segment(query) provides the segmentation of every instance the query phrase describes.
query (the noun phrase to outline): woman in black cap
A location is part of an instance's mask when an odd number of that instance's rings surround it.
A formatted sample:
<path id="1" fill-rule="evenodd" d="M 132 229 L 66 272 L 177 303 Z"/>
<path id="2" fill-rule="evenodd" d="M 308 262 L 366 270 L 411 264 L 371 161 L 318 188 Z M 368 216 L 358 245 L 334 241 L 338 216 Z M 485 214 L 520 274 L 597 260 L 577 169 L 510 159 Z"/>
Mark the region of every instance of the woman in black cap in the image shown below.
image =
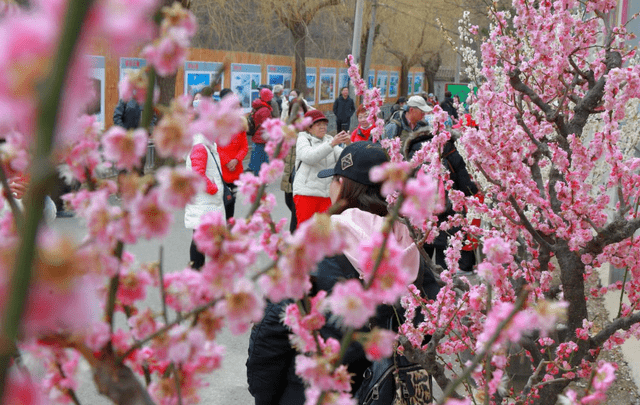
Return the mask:
<path id="1" fill-rule="evenodd" d="M 348 245 L 343 254 L 326 258 L 319 263 L 317 269 L 313 274 L 313 292 L 322 290 L 330 292 L 337 282 L 349 279 L 361 279 L 363 272 L 358 261 L 360 243 L 370 238 L 382 229 L 382 225 L 388 212 L 386 202 L 380 191 L 381 185 L 369 180 L 369 169 L 389 161 L 385 151 L 377 144 L 367 141 L 353 143 L 345 147 L 334 167 L 317 173 L 319 178 L 331 178 L 330 197 L 336 213 L 330 217 L 333 222 L 342 224 Z M 252 329 L 247 366 L 249 389 L 257 404 L 304 404 L 304 383 L 295 373 L 295 361 L 296 351 L 290 346 L 288 338 L 289 330 L 281 323 L 281 316 L 289 300 L 277 304 L 269 303 L 262 321 Z M 423 277 L 418 286 L 431 299 L 436 297 L 439 287 L 433 275 L 425 270 L 417 249 L 405 225 L 396 222 L 390 235 L 404 249 L 402 261 Z M 363 372 L 372 364 L 366 359 L 364 349 L 360 343 L 354 341 L 348 348 L 342 360 L 352 375 L 352 393 L 356 392 L 363 380 Z M 381 305 L 371 323 L 383 327 L 397 327 L 393 306 Z M 324 339 L 332 337 L 340 341 L 344 331 L 334 322 L 329 322 L 319 331 Z"/>

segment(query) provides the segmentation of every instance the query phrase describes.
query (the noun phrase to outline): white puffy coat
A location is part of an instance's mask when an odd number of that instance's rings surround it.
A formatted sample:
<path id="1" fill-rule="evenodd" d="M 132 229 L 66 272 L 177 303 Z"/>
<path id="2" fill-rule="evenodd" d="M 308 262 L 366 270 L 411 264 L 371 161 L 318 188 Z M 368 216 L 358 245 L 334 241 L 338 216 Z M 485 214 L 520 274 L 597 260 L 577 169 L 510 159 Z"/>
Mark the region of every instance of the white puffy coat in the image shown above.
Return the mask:
<path id="1" fill-rule="evenodd" d="M 322 140 L 306 132 L 299 132 L 296 147 L 296 170 L 293 185 L 293 194 L 298 195 L 324 197 L 329 197 L 329 187 L 333 178 L 319 178 L 317 175 L 320 171 L 334 167 L 342 151 L 342 147 L 338 146 L 331 146 L 333 137 L 327 134 Z"/>
<path id="2" fill-rule="evenodd" d="M 224 192 L 222 179 L 215 162 L 219 163 L 220 161 L 216 145 L 208 142 L 202 135 L 199 134 L 194 136 L 194 140 L 193 145 L 202 144 L 205 146 L 208 152 L 205 174 L 218 187 L 218 191 L 213 195 L 209 194 L 204 190 L 198 193 L 192 200 L 193 201 L 185 206 L 185 215 L 184 219 L 186 228 L 194 229 L 199 226 L 201 216 L 208 212 L 215 211 L 219 211 L 224 214 L 223 196 Z M 192 170 L 191 152 L 186 160 L 186 167 Z"/>

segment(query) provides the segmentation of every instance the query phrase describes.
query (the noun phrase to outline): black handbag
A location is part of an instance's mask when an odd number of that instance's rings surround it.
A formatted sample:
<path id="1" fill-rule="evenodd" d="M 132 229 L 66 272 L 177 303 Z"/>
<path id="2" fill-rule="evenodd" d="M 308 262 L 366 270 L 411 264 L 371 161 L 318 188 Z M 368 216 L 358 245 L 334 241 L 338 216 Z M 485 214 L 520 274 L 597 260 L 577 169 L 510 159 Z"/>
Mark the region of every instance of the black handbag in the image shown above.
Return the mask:
<path id="1" fill-rule="evenodd" d="M 419 364 L 409 362 L 404 356 L 398 355 L 394 352 L 392 357 L 374 362 L 365 372 L 363 381 L 355 396 L 359 405 L 408 405 L 429 404 L 432 400 L 432 379 L 425 369 Z"/>
<path id="2" fill-rule="evenodd" d="M 223 185 L 223 202 L 226 210 L 229 207 L 234 206 L 235 204 L 236 197 L 231 189 L 224 181 L 220 166 L 218 162 L 210 151 L 209 152 L 214 161 L 219 172 L 221 181 Z"/>

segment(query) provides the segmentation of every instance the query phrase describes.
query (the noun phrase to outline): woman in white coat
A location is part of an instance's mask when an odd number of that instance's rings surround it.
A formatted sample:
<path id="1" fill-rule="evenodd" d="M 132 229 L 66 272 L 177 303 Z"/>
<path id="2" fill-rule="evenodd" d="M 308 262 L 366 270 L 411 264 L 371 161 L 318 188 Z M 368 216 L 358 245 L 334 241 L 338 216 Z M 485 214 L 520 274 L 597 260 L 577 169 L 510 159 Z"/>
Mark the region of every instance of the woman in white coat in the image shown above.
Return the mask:
<path id="1" fill-rule="evenodd" d="M 327 134 L 328 119 L 320 110 L 310 110 L 304 116 L 313 119 L 307 131 L 299 132 L 296 147 L 296 154 L 295 175 L 293 183 L 293 195 L 298 225 L 310 218 L 315 212 L 325 212 L 332 205 L 329 196 L 329 187 L 332 179 L 324 179 L 317 176 L 320 171 L 334 167 L 342 150 L 341 143 L 350 144 L 350 136 L 344 130 L 334 137 Z"/>
<path id="2" fill-rule="evenodd" d="M 186 205 L 184 219 L 186 228 L 195 230 L 200 224 L 200 220 L 201 216 L 208 212 L 215 211 L 220 211 L 224 216 L 225 210 L 223 200 L 224 189 L 221 174 L 219 167 L 220 161 L 216 145 L 210 142 L 201 134 L 194 135 L 193 147 L 186 161 L 186 167 L 202 175 L 207 183 L 204 191 L 200 192 L 193 198 L 192 202 Z M 205 258 L 203 254 L 198 251 L 192 238 L 190 250 L 190 264 L 193 269 L 200 269 L 204 264 Z"/>

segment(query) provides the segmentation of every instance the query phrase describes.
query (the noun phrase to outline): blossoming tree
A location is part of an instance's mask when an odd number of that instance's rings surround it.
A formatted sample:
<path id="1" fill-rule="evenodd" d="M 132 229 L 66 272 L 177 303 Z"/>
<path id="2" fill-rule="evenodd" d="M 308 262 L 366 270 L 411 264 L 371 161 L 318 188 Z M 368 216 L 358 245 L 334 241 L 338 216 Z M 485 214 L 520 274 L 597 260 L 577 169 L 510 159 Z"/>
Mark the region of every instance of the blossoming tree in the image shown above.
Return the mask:
<path id="1" fill-rule="evenodd" d="M 639 98 L 638 68 L 630 63 L 634 53 L 624 51 L 625 28 L 610 28 L 604 15 L 614 5 L 609 1 L 588 2 L 585 9 L 572 1 L 514 3 L 515 15 L 494 11 L 491 36 L 483 46 L 483 83 L 476 102 L 478 128 L 466 131 L 460 143 L 485 186 L 486 202 L 454 191 L 447 180 L 450 202 L 460 210 L 464 205 L 486 216 L 488 229 L 471 228 L 460 214 L 440 225 L 434 217 L 442 205 L 436 177 L 448 178 L 438 156 L 450 136 L 443 126 L 445 114 L 436 107 L 434 138 L 408 162 L 403 160 L 398 140 L 383 140 L 392 160 L 369 174 L 389 197 L 391 210 L 381 230 L 359 244 L 363 282 L 349 281 L 310 298 L 310 272 L 321 258 L 343 251 L 347 242 L 326 215 L 315 216 L 292 235 L 270 217 L 276 198 L 265 192 L 267 184 L 281 178 L 284 158 L 305 121 L 264 123 L 270 163 L 263 165 L 258 176 L 245 172 L 237 183 L 250 211 L 247 217 L 226 222 L 222 213 L 206 214 L 193 237 L 208 261 L 199 273 L 189 268 L 168 272 L 159 264 L 139 264 L 126 247 L 141 239 L 160 238 L 168 232 L 175 209 L 181 209 L 203 185 L 197 176 L 181 167 L 164 167 L 152 176 L 137 175 L 148 135 L 156 74 L 170 76 L 185 60 L 189 40 L 196 30 L 193 16 L 178 5 L 161 8 L 157 0 L 34 0 L 27 11 L 5 2 L 0 3 L 0 132 L 5 139 L 0 173 L 5 208 L 0 219 L 0 301 L 2 336 L 0 347 L 0 397 L 3 403 L 37 404 L 52 400 L 78 403 L 75 375 L 81 356 L 91 365 L 97 390 L 118 404 L 196 404 L 204 375 L 218 369 L 224 352 L 215 339 L 223 326 L 238 335 L 261 318 L 265 300 L 306 299 L 306 306 L 289 305 L 285 318 L 299 352 L 295 369 L 307 384 L 307 404 L 352 404 L 348 372 L 340 362 L 345 343 L 358 338 L 371 361 L 391 355 L 396 338 L 407 356 L 425 365 L 445 393 L 440 403 L 501 402 L 507 394 L 500 390 L 509 360 L 508 344 L 519 341 L 533 361 L 532 377 L 522 393 L 512 394 L 518 402 L 553 403 L 569 382 L 581 377 L 591 382 L 585 393 L 564 392 L 566 401 L 585 404 L 601 401 L 613 377 L 613 365 L 595 363 L 599 348 L 614 345 L 637 333 L 638 243 L 633 234 L 640 224 L 636 216 L 639 160 L 624 156 L 619 137 L 631 101 Z M 463 234 L 453 237 L 448 255 L 450 270 L 439 273 L 443 288 L 435 301 L 424 301 L 410 284 L 416 271 L 403 263 L 400 249 L 388 235 L 400 217 L 409 222 L 418 240 L 429 242 L 439 228 L 459 226 L 483 239 L 484 260 L 477 268 L 485 282 L 474 286 L 453 276 Z M 94 118 L 81 114 L 93 96 L 86 78 L 89 65 L 83 57 L 99 38 L 116 56 L 140 46 L 151 67 L 119 84 L 122 95 L 148 104 L 139 129 L 127 131 L 114 127 L 101 134 Z M 195 133 L 224 145 L 242 126 L 237 99 L 229 97 L 215 104 L 204 99 L 195 113 L 186 98 L 175 98 L 153 130 L 157 154 L 178 160 L 190 150 Z M 60 161 L 86 186 L 65 198 L 87 225 L 87 238 L 80 244 L 40 224 L 44 198 Z M 629 298 L 614 321 L 601 331 L 592 332 L 585 305 L 584 278 L 606 262 L 628 269 L 627 283 L 611 286 Z M 401 299 L 409 315 L 422 311 L 424 322 L 403 324 L 399 335 L 380 329 L 358 334 L 380 303 Z M 354 64 L 348 70 L 374 121 L 382 104 L 378 89 L 368 91 Z M 346 338 L 341 342 L 318 335 L 328 310 L 343 321 Z M 25 352 L 36 353 L 48 370 L 44 381 L 34 381 L 19 358 Z M 28 173 L 30 184 L 21 209 L 10 191 L 15 173 Z M 160 289 L 163 311 L 157 314 L 140 304 L 151 287 Z M 96 173 L 105 160 L 122 172 L 117 180 L 100 180 Z M 454 358 L 466 350 L 473 356 L 455 367 L 441 356 Z M 607 190 L 617 190 L 618 204 L 612 206 Z M 260 253 L 271 259 L 268 266 L 257 267 Z M 459 383 L 467 384 L 468 397 L 454 390 Z M 115 314 L 126 317 L 126 327 L 116 326 Z M 110 204 L 108 196 L 118 193 L 122 203 Z M 560 285 L 553 284 L 553 273 L 559 274 Z M 558 328 L 565 307 L 568 315 Z M 591 291 L 596 297 L 608 288 Z"/>
<path id="2" fill-rule="evenodd" d="M 459 301 L 444 301 L 447 293 L 441 294 L 438 305 L 429 308 L 431 314 L 442 313 L 424 324 L 424 330 L 435 335 L 426 353 L 457 353 L 470 348 L 475 357 L 472 365 L 483 363 L 485 367 L 472 370 L 485 396 L 498 401 L 504 394 L 496 390 L 509 360 L 505 345 L 495 345 L 503 340 L 520 341 L 532 363 L 531 377 L 517 400 L 552 405 L 571 381 L 608 375 L 611 370 L 593 367 L 600 350 L 614 346 L 637 334 L 640 315 L 637 311 L 637 266 L 638 241 L 634 234 L 640 225 L 637 215 L 639 160 L 630 155 L 635 140 L 638 91 L 635 51 L 626 48 L 630 36 L 624 28 L 609 25 L 616 1 L 550 1 L 528 2 L 515 0 L 512 12 L 491 10 L 492 24 L 488 39 L 481 45 L 482 65 L 474 72 L 480 86 L 473 107 L 478 128 L 467 128 L 460 142 L 485 189 L 486 202 L 482 204 L 472 197 L 465 202 L 490 223 L 490 230 L 468 229 L 483 235 L 486 260 L 478 266 L 478 274 L 487 282 L 470 288 Z M 587 311 L 586 300 L 612 290 L 621 294 L 620 312 L 601 330 L 593 330 Z M 540 328 L 550 333 L 520 335 L 537 321 L 529 317 L 532 311 L 540 315 L 549 310 L 546 301 L 551 298 L 561 299 L 566 304 L 566 318 L 560 323 Z M 602 267 L 610 265 L 625 269 L 625 282 L 586 291 L 585 280 Z M 584 393 L 567 392 L 564 398 L 572 403 L 594 403 L 602 401 L 604 394 L 594 381 Z M 445 330 L 450 323 L 459 323 L 455 336 Z M 456 268 L 455 249 L 450 250 L 450 267 Z M 507 318 L 508 311 L 521 304 L 523 310 Z M 441 312 L 436 308 L 456 308 L 451 313 Z M 490 346 L 485 344 L 490 336 L 497 340 Z M 477 34 L 477 27 L 468 27 L 471 34 Z M 508 326 L 501 332 L 494 328 Z"/>

